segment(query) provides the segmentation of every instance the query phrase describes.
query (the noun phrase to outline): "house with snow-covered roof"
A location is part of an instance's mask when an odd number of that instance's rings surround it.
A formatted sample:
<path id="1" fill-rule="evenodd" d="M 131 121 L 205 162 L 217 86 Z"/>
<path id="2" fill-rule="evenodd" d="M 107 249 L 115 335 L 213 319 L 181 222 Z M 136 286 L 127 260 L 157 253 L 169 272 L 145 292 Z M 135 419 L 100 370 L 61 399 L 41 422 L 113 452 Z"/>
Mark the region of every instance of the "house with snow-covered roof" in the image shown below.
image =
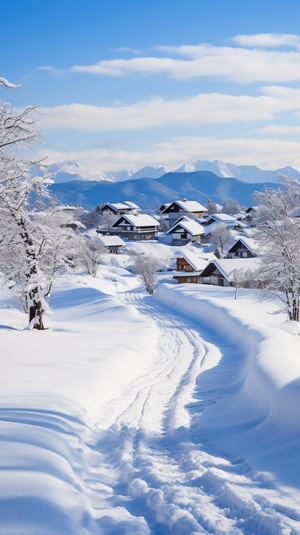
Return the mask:
<path id="1" fill-rule="evenodd" d="M 106 234 L 113 235 L 117 235 L 124 238 L 136 241 L 145 240 L 155 240 L 159 227 L 159 222 L 153 217 L 147 214 L 124 214 L 119 217 L 107 231 Z"/>
<path id="2" fill-rule="evenodd" d="M 223 259 L 211 260 L 199 276 L 199 281 L 204 284 L 208 284 L 227 287 L 229 286 L 233 286 L 236 280 L 241 279 L 241 286 L 247 285 L 247 280 L 252 280 L 252 275 L 259 267 L 261 262 L 260 258 L 257 257 L 253 258 Z"/>
<path id="3" fill-rule="evenodd" d="M 210 258 L 216 258 L 213 254 L 207 256 L 200 257 L 189 251 L 184 253 L 179 252 L 175 254 L 176 262 L 176 269 L 172 277 L 177 280 L 178 283 L 198 283 L 200 274 L 208 263 Z"/>
<path id="4" fill-rule="evenodd" d="M 201 224 L 194 220 L 184 217 L 178 221 L 167 231 L 167 235 L 171 236 L 172 241 L 172 245 L 183 245 L 190 242 L 196 242 L 201 243 L 201 235 L 203 234 L 204 230 Z"/>
<path id="5" fill-rule="evenodd" d="M 226 214 L 222 213 L 214 213 L 216 214 L 212 214 L 205 218 L 205 224 L 208 226 L 214 223 L 224 223 L 227 225 L 225 226 L 229 226 L 233 227 L 237 220 L 237 218 L 236 217 Z"/>
<path id="6" fill-rule="evenodd" d="M 208 212 L 207 208 L 198 202 L 196 201 L 190 201 L 186 199 L 175 201 L 165 207 L 161 212 L 162 217 L 166 219 L 167 218 L 169 222 L 169 229 L 173 226 L 176 220 L 182 215 L 187 215 L 191 218 L 203 218 Z"/>
<path id="7" fill-rule="evenodd" d="M 252 258 L 257 256 L 259 246 L 257 242 L 252 238 L 245 236 L 237 236 L 233 243 L 231 242 L 227 248 L 227 258 Z"/>
<path id="8" fill-rule="evenodd" d="M 122 246 L 126 244 L 125 243 L 120 236 L 109 236 L 105 235 L 105 236 L 100 235 L 99 234 L 98 239 L 100 243 L 107 251 L 107 252 L 117 254 Z M 102 231 L 97 231 L 97 233 L 101 232 Z"/>
<path id="9" fill-rule="evenodd" d="M 118 202 L 106 203 L 97 206 L 97 210 L 100 214 L 109 213 L 113 214 L 114 215 L 120 215 L 130 213 L 135 213 L 139 211 L 140 210 L 139 206 L 134 203 L 134 202 L 129 201 L 126 201 L 122 202 Z"/>

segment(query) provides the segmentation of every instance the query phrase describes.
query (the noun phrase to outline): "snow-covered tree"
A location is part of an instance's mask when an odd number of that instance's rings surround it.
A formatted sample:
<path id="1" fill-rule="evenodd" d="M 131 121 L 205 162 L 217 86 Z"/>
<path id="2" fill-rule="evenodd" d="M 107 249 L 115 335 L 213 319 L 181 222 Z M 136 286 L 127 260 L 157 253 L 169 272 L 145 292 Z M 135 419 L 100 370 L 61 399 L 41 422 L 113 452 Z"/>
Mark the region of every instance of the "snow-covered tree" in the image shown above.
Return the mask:
<path id="1" fill-rule="evenodd" d="M 89 229 L 93 228 L 97 228 L 102 222 L 102 218 L 101 214 L 97 208 L 97 206 L 94 210 L 88 211 L 81 211 L 80 215 L 80 219 L 84 226 Z"/>
<path id="2" fill-rule="evenodd" d="M 231 232 L 224 223 L 217 223 L 211 230 L 210 235 L 212 243 L 220 250 L 221 256 L 223 255 L 224 251 L 224 247 L 232 238 L 232 234 Z"/>
<path id="3" fill-rule="evenodd" d="M 142 279 L 145 285 L 146 290 L 152 295 L 154 291 L 155 281 L 156 283 L 156 274 L 160 267 L 160 261 L 155 257 L 148 255 L 137 255 L 135 258 L 135 264 L 136 270 Z"/>
<path id="4" fill-rule="evenodd" d="M 296 206 L 300 206 L 300 183 L 285 178 L 283 188 L 274 189 L 268 188 L 264 192 L 255 194 L 259 204 L 255 217 L 256 230 L 255 239 L 260 243 L 260 256 L 262 260 L 261 266 L 256 275 L 262 288 L 268 293 L 276 293 L 283 302 L 290 320 L 299 321 L 300 289 L 300 219 L 291 216 L 293 210 Z"/>
<path id="5" fill-rule="evenodd" d="M 33 145 L 38 139 L 34 116 L 35 108 L 31 106 L 21 111 L 14 108 L 12 104 L 0 99 L 0 214 L 1 228 L 0 247 L 1 253 L 10 247 L 10 260 L 17 260 L 15 266 L 16 276 L 23 285 L 24 298 L 27 303 L 30 327 L 36 329 L 44 329 L 43 316 L 45 306 L 43 286 L 44 280 L 39 263 L 40 250 L 43 239 L 43 230 L 41 224 L 33 215 L 31 203 L 47 196 L 48 175 L 40 171 L 44 163 L 27 156 L 25 151 Z M 13 86 L 5 80 L 0 78 L 0 85 Z"/>
<path id="6" fill-rule="evenodd" d="M 215 201 L 208 199 L 208 201 L 206 203 L 206 207 L 208 211 L 208 215 L 214 214 L 219 212 L 219 208 Z"/>
<path id="7" fill-rule="evenodd" d="M 80 250 L 81 263 L 86 270 L 89 275 L 96 278 L 98 266 L 101 260 L 106 253 L 106 249 L 100 242 L 97 236 L 93 238 L 81 236 L 79 239 L 78 243 Z"/>
<path id="8" fill-rule="evenodd" d="M 241 211 L 241 207 L 237 200 L 233 200 L 224 202 L 222 208 L 222 212 L 226 214 L 233 215 L 238 213 Z"/>
<path id="9" fill-rule="evenodd" d="M 43 229 L 43 237 L 40 248 L 39 263 L 46 280 L 44 287 L 44 297 L 49 295 L 55 278 L 63 272 L 69 269 L 73 269 L 80 264 L 80 247 L 78 244 L 80 237 L 78 230 L 84 227 L 77 218 L 77 212 L 66 210 L 60 206 L 52 206 L 40 212 L 34 214 L 41 224 Z"/>

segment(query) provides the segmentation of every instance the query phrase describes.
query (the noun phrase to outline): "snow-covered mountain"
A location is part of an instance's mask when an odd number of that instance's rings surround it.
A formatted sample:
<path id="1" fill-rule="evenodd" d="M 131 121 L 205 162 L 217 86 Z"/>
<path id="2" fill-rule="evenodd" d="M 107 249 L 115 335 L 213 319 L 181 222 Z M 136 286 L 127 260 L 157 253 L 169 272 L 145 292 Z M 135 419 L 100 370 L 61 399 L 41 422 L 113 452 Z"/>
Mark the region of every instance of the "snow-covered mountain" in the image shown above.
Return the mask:
<path id="1" fill-rule="evenodd" d="M 252 165 L 244 165 L 238 166 L 231 163 L 227 163 L 217 160 L 212 162 L 205 160 L 200 160 L 192 162 L 187 162 L 172 172 L 181 173 L 188 173 L 200 171 L 209 171 L 222 178 L 234 178 L 247 183 L 273 183 L 280 182 L 282 176 L 284 175 L 300 181 L 300 172 L 290 166 L 288 166 L 274 170 L 264 170 Z M 99 170 L 95 170 L 91 171 L 86 169 L 81 165 L 71 160 L 60 165 L 56 165 L 50 166 L 54 173 L 54 180 L 56 183 L 69 182 L 76 180 L 80 180 L 106 182 L 120 182 L 132 179 L 150 178 L 155 179 L 160 178 L 171 171 L 165 166 L 145 166 L 140 169 L 134 170 L 103 171 Z"/>
<path id="2" fill-rule="evenodd" d="M 235 178 L 244 182 L 250 183 L 279 182 L 282 176 L 283 175 L 295 179 L 300 180 L 300 172 L 290 166 L 274 170 L 264 170 L 252 165 L 244 165 L 238 166 L 230 163 L 226 163 L 218 160 L 212 162 L 199 160 L 194 162 L 188 162 L 182 165 L 176 172 L 182 172 L 209 171 L 220 177 Z"/>
<path id="3" fill-rule="evenodd" d="M 132 178 L 136 179 L 145 178 L 159 178 L 169 172 L 169 168 L 158 166 L 146 166 L 137 170 L 130 170 L 108 171 L 104 172 L 100 170 L 91 171 L 86 169 L 81 165 L 75 161 L 68 161 L 70 162 L 65 162 L 59 165 L 54 164 L 50 166 L 55 183 L 59 183 L 70 182 L 76 180 L 96 181 L 103 182 L 121 182 Z"/>
<path id="4" fill-rule="evenodd" d="M 165 167 L 153 166 L 146 166 L 132 174 L 131 178 L 137 179 L 144 178 L 159 178 L 161 177 L 170 171 L 171 170 Z"/>

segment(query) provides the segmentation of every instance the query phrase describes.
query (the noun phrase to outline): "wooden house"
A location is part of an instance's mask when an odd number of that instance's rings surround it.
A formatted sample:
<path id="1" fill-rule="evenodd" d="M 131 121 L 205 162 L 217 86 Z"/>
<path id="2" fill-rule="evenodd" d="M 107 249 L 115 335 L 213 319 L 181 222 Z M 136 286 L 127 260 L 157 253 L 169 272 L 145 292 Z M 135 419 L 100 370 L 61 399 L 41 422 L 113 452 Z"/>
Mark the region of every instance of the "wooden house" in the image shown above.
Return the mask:
<path id="1" fill-rule="evenodd" d="M 116 235 L 127 239 L 136 241 L 147 240 L 155 240 L 159 227 L 159 223 L 156 219 L 151 216 L 147 214 L 126 214 L 120 216 L 106 232 L 106 234 L 112 235 Z"/>
<path id="2" fill-rule="evenodd" d="M 181 215 L 187 215 L 191 218 L 203 218 L 208 212 L 205 206 L 196 201 L 190 201 L 186 199 L 181 200 L 183 201 L 175 201 L 166 206 L 162 211 L 161 214 L 163 218 L 168 219 L 169 223 L 169 228 L 171 228 Z"/>
<path id="3" fill-rule="evenodd" d="M 227 250 L 227 258 L 252 258 L 257 256 L 258 246 L 257 242 L 252 238 L 245 236 L 240 236 L 231 244 Z"/>
<path id="4" fill-rule="evenodd" d="M 194 220 L 184 217 L 177 222 L 167 231 L 167 235 L 171 236 L 172 241 L 172 245 L 183 245 L 190 242 L 194 242 L 201 243 L 201 235 L 203 234 L 204 230 L 201 224 Z"/>
<path id="5" fill-rule="evenodd" d="M 199 277 L 204 268 L 208 262 L 207 258 L 201 258 L 190 252 L 188 253 L 180 254 L 179 252 L 176 258 L 176 272 L 172 275 L 177 281 L 179 283 L 199 283 Z"/>
<path id="6" fill-rule="evenodd" d="M 201 273 L 199 277 L 199 283 L 228 287 L 234 285 L 236 280 L 240 277 L 244 285 L 248 274 L 255 271 L 259 267 L 260 259 L 256 257 L 256 258 L 223 259 L 217 259 L 210 262 Z"/>

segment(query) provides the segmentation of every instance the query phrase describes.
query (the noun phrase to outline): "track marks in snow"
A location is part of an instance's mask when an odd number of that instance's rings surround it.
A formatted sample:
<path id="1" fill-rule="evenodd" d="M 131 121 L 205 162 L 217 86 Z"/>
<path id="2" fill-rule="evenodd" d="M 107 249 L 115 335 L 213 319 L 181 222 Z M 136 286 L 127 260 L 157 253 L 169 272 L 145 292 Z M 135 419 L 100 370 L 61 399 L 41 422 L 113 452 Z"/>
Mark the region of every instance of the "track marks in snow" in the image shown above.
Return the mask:
<path id="1" fill-rule="evenodd" d="M 213 437 L 200 436 L 194 424 L 194 419 L 204 406 L 214 401 L 206 394 L 204 400 L 196 402 L 193 398 L 198 374 L 215 359 L 218 349 L 203 341 L 192 324 L 187 325 L 175 314 L 166 309 L 165 315 L 161 306 L 157 306 L 137 292 L 132 292 L 126 296 L 142 313 L 149 315 L 149 321 L 154 321 L 161 334 L 153 368 L 147 376 L 141 377 L 137 383 L 131 386 L 136 395 L 129 405 L 119 416 L 107 435 L 96 445 L 100 453 L 108 444 L 113 453 L 107 460 L 117 477 L 112 486 L 114 490 L 113 505 L 124 508 L 134 517 L 143 517 L 150 533 L 154 535 L 190 535 L 196 533 L 220 535 L 300 535 L 299 514 L 288 507 L 288 496 L 280 496 L 265 474 L 254 474 L 243 459 L 234 459 L 219 453 Z"/>

